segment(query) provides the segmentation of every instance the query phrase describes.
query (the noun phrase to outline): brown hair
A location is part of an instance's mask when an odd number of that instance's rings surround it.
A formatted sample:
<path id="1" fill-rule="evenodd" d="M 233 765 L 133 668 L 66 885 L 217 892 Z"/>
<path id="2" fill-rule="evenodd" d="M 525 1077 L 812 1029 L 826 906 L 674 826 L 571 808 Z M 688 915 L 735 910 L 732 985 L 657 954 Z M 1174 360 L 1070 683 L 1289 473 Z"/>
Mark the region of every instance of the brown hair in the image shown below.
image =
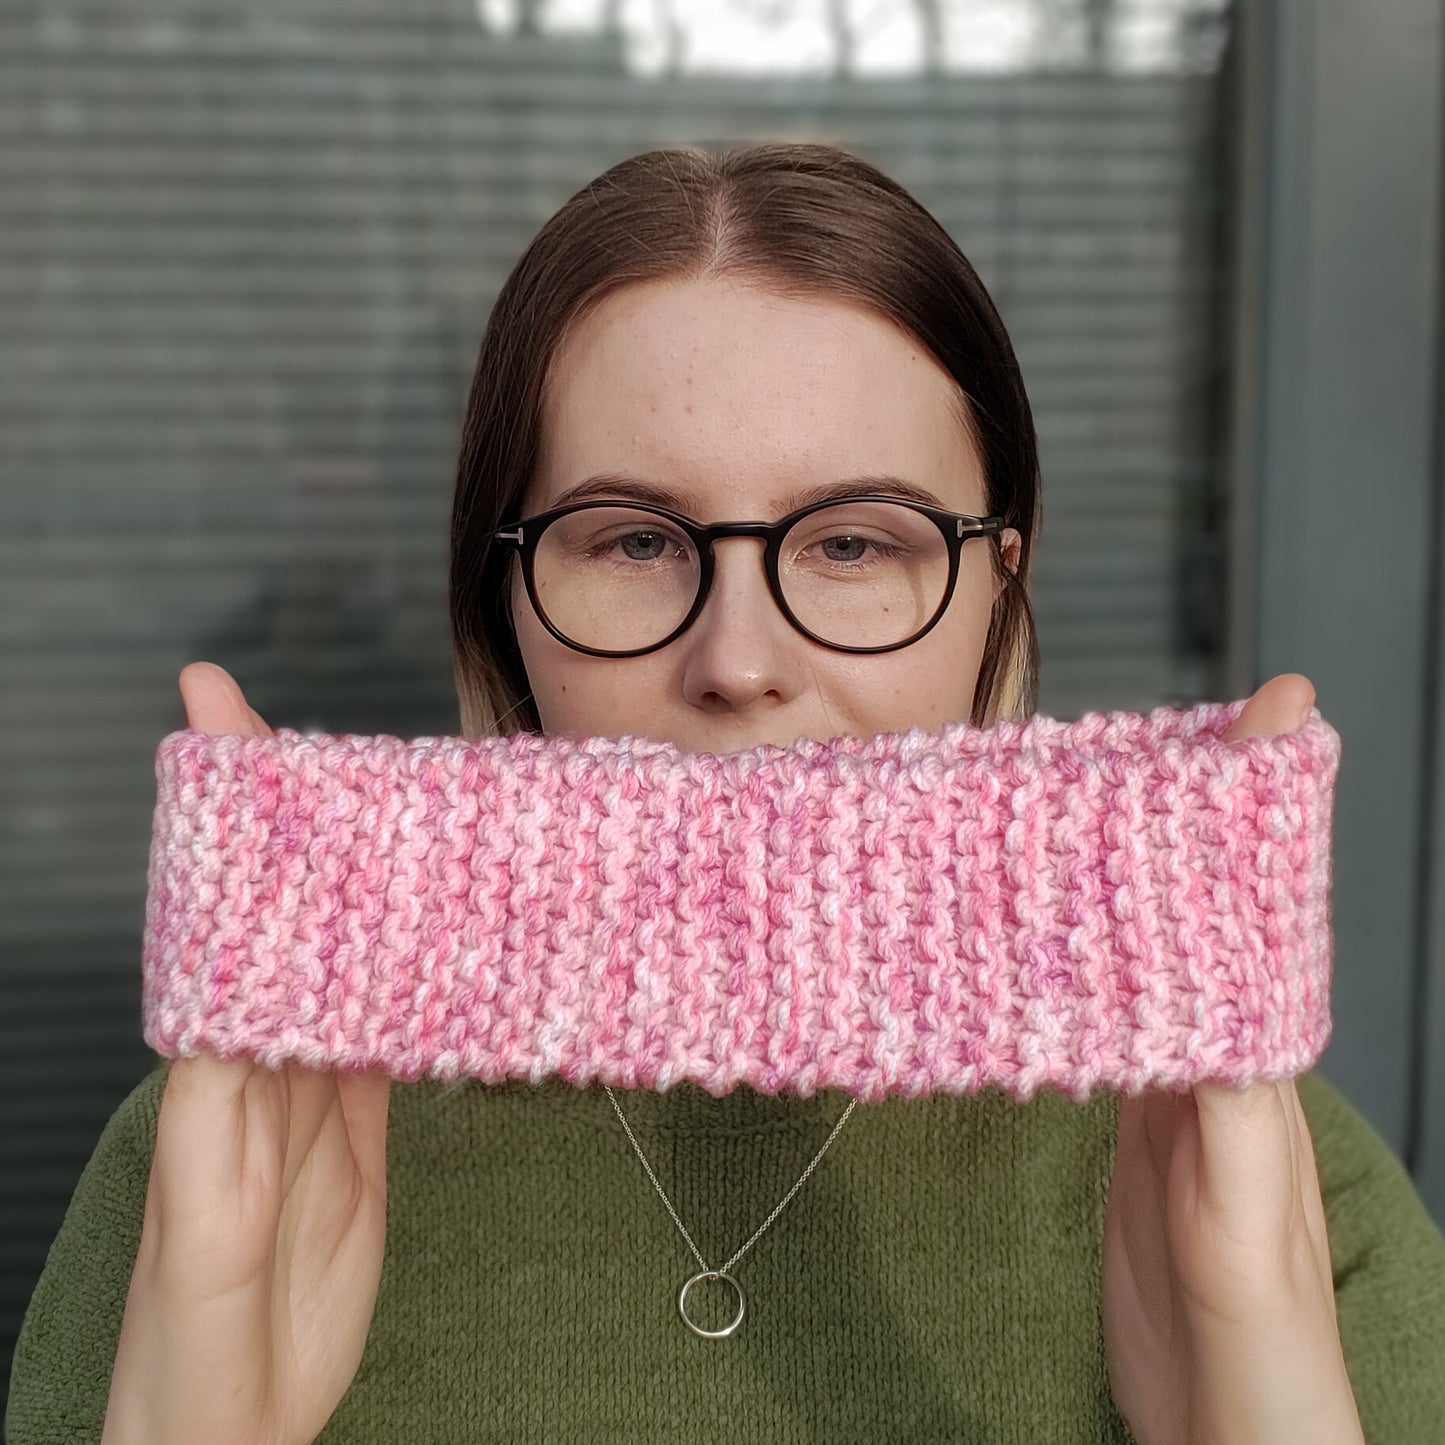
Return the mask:
<path id="1" fill-rule="evenodd" d="M 551 362 L 571 327 L 616 289 L 634 282 L 731 276 L 791 297 L 835 295 L 869 307 L 915 337 L 958 383 L 959 416 L 983 463 L 987 514 L 1000 514 L 1022 537 L 1016 572 L 1005 566 L 997 534 L 989 538 L 995 579 L 1004 584 L 994 605 L 969 721 L 984 727 L 999 717 L 1023 721 L 1037 709 L 1038 648 L 1027 588 L 1041 501 L 1035 429 L 1017 361 L 1002 321 L 970 262 L 933 217 L 898 184 L 855 154 L 825 143 L 767 141 L 713 153 L 694 147 L 653 150 L 617 163 L 579 191 L 550 218 L 525 250 L 500 291 L 480 346 L 463 425 L 451 524 L 449 596 L 461 734 L 469 738 L 542 730 L 515 638 L 510 611 L 510 550 L 490 546 L 491 532 L 511 519 L 537 464 L 544 390 Z"/>

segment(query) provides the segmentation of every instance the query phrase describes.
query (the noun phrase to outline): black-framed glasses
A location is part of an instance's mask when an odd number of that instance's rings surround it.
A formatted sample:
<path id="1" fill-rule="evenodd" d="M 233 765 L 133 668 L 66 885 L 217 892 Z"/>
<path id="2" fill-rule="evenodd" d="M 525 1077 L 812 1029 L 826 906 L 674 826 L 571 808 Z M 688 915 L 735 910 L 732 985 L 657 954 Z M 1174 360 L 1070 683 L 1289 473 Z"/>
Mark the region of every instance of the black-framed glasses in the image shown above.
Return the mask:
<path id="1" fill-rule="evenodd" d="M 592 656 L 633 657 L 662 648 L 684 633 L 705 606 L 714 573 L 713 545 L 725 537 L 756 537 L 765 540 L 763 562 L 772 597 L 788 621 L 805 636 L 832 650 L 855 653 L 889 652 L 916 642 L 940 620 L 954 592 L 963 541 L 1002 530 L 1003 516 L 979 518 L 881 494 L 864 494 L 810 504 L 772 523 L 756 521 L 702 525 L 668 509 L 622 500 L 582 501 L 517 520 L 493 532 L 493 540 L 519 548 L 524 582 L 534 610 L 548 631 L 567 646 Z"/>

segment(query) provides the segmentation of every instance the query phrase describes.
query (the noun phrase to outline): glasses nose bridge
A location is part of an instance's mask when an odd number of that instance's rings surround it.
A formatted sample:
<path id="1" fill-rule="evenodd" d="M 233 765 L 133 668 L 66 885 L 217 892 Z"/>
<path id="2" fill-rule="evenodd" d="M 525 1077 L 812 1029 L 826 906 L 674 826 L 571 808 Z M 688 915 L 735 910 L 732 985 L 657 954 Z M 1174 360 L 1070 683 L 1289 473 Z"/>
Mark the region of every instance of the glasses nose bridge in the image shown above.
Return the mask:
<path id="1" fill-rule="evenodd" d="M 787 610 L 774 584 L 772 569 L 768 560 L 770 551 L 781 542 L 781 524 L 758 521 L 742 521 L 694 527 L 694 535 L 701 543 L 707 564 L 699 576 L 699 591 L 695 601 L 694 620 L 710 600 L 716 573 L 714 546 L 717 541 L 735 538 L 755 538 L 763 541 L 764 545 L 758 559 L 762 566 L 765 586 L 775 606 L 787 618 Z"/>
<path id="2" fill-rule="evenodd" d="M 754 537 L 763 539 L 769 545 L 778 529 L 778 525 L 765 522 L 734 522 L 698 527 L 697 532 L 709 546 L 718 540 L 733 537 Z"/>
<path id="3" fill-rule="evenodd" d="M 701 539 L 707 558 L 705 590 L 710 593 L 715 566 L 714 544 L 718 541 L 733 538 L 754 538 L 762 540 L 764 545 L 758 561 L 762 562 L 766 583 L 776 605 L 782 604 L 773 586 L 771 571 L 768 561 L 768 554 L 780 540 L 780 524 L 757 521 L 751 522 L 743 521 L 695 527 L 695 535 Z"/>

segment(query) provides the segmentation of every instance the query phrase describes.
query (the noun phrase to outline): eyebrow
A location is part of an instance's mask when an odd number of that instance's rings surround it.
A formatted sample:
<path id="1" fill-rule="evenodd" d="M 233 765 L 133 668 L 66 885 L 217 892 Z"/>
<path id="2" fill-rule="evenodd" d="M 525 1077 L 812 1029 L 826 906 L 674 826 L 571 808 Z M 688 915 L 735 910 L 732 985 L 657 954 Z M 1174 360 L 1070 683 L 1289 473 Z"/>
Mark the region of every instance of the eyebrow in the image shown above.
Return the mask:
<path id="1" fill-rule="evenodd" d="M 690 516 L 694 515 L 695 499 L 674 489 L 623 473 L 605 472 L 592 475 L 564 491 L 548 504 L 548 510 L 578 501 L 617 497 L 649 503 Z M 954 510 L 933 493 L 902 478 L 885 474 L 865 474 L 799 489 L 783 499 L 779 515 L 785 515 L 814 503 L 870 493 L 883 493 L 950 511 Z"/>

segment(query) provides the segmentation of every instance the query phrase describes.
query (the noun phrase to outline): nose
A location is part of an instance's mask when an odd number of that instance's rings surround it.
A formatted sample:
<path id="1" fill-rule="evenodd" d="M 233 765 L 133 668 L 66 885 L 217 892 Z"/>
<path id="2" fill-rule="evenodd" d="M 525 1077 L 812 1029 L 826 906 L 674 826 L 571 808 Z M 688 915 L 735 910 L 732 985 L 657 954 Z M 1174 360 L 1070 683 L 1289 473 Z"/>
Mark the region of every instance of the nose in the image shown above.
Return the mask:
<path id="1" fill-rule="evenodd" d="M 763 539 L 733 536 L 714 543 L 714 567 L 710 590 L 700 613 L 678 642 L 687 649 L 683 690 L 690 704 L 717 711 L 746 709 L 769 697 L 783 703 L 795 694 L 801 669 L 797 655 L 798 647 L 812 644 L 793 628 L 772 597 L 763 565 Z"/>

